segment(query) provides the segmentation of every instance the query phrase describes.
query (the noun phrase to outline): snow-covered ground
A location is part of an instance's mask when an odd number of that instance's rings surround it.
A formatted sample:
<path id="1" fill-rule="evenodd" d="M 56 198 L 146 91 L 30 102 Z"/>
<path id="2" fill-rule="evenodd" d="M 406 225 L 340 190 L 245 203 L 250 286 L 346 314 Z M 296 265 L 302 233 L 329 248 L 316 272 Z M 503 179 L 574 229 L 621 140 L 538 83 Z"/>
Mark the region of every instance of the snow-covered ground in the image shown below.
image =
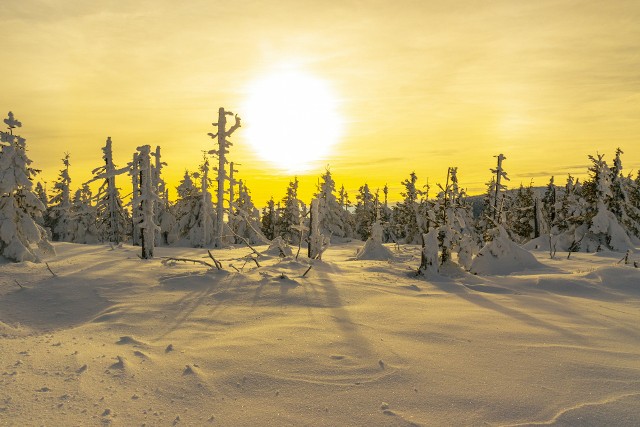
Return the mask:
<path id="1" fill-rule="evenodd" d="M 52 274 L 45 264 L 0 262 L 0 425 L 264 425 L 282 426 L 291 425 L 597 425 L 636 426 L 640 424 L 640 269 L 617 263 L 622 253 L 558 254 L 552 261 L 546 252 L 535 252 L 541 267 L 504 276 L 476 276 L 460 271 L 447 271 L 444 276 L 415 277 L 420 260 L 418 246 L 402 246 L 391 261 L 355 260 L 361 242 L 333 245 L 303 278 L 310 261 L 262 257 L 260 269 L 251 261 L 238 274 L 228 263 L 240 269 L 244 262 L 235 259 L 251 253 L 245 247 L 212 252 L 226 268 L 223 272 L 192 263 L 160 263 L 163 255 L 211 261 L 202 249 L 156 248 L 156 260 L 139 260 L 139 248 L 55 243 L 58 255 L 48 261 Z"/>

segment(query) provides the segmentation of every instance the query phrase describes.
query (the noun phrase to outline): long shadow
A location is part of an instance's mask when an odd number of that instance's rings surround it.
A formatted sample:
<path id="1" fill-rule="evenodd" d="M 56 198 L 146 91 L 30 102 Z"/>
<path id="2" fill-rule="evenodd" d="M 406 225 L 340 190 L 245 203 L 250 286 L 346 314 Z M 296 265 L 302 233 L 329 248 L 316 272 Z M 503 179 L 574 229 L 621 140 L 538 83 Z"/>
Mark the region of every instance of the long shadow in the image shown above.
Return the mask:
<path id="1" fill-rule="evenodd" d="M 554 324 L 537 318 L 512 308 L 501 305 L 479 294 L 470 292 L 464 286 L 452 281 L 428 281 L 428 283 L 442 291 L 448 293 L 453 294 L 466 301 L 481 307 L 501 314 L 510 317 L 535 328 L 542 328 L 553 332 L 584 345 L 588 344 L 588 339 L 579 334 L 558 326 Z"/>
<path id="2" fill-rule="evenodd" d="M 370 357 L 374 354 L 373 348 L 369 341 L 360 333 L 356 324 L 354 324 L 348 311 L 344 306 L 339 292 L 335 284 L 326 272 L 319 270 L 316 272 L 319 277 L 325 294 L 328 306 L 332 312 L 332 317 L 345 338 L 345 340 L 355 351 L 358 356 L 363 358 Z"/>

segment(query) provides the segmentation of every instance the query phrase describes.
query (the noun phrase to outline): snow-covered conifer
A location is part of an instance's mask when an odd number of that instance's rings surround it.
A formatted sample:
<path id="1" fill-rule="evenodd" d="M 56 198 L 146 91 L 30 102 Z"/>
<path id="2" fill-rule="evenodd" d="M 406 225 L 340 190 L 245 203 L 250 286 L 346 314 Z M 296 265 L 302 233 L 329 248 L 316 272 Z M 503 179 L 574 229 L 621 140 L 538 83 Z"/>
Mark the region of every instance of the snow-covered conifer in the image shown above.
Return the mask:
<path id="1" fill-rule="evenodd" d="M 233 209 L 232 214 L 235 220 L 229 221 L 229 225 L 234 227 L 233 231 L 235 235 L 247 240 L 251 244 L 262 244 L 267 243 L 269 239 L 265 237 L 261 230 L 260 213 L 253 203 L 249 189 L 243 181 L 239 179 L 238 184 L 238 197 L 232 205 Z"/>
<path id="2" fill-rule="evenodd" d="M 335 182 L 328 167 L 322 177 L 318 186 L 318 191 L 315 196 L 319 201 L 319 225 L 321 233 L 327 236 L 348 237 L 348 227 L 345 221 L 345 212 L 335 194 Z"/>
<path id="3" fill-rule="evenodd" d="M 108 137 L 104 147 L 102 148 L 104 164 L 92 171 L 94 178 L 88 182 L 102 180 L 96 196 L 97 201 L 96 203 L 97 225 L 99 229 L 101 241 L 110 242 L 117 244 L 123 241 L 126 237 L 127 231 L 130 227 L 129 222 L 130 219 L 128 213 L 124 208 L 119 192 L 119 188 L 116 185 L 116 176 L 129 172 L 129 165 L 121 169 L 117 169 L 113 161 L 112 144 L 111 138 Z M 136 174 L 133 178 L 137 180 L 140 177 Z M 137 191 L 134 191 L 134 197 L 137 197 Z"/>
<path id="4" fill-rule="evenodd" d="M 54 194 L 50 201 L 50 205 L 47 214 L 47 224 L 52 230 L 53 240 L 71 242 L 72 236 L 73 221 L 71 217 L 71 206 L 70 187 L 71 179 L 69 174 L 70 158 L 69 153 L 65 153 L 63 160 L 63 167 L 60 171 L 57 181 L 54 184 L 53 192 Z"/>
<path id="5" fill-rule="evenodd" d="M 23 137 L 13 134 L 13 130 L 22 125 L 10 111 L 4 122 L 8 127 L 8 131 L 0 131 L 0 255 L 8 259 L 20 262 L 25 261 L 36 261 L 39 257 L 32 245 L 36 245 L 42 250 L 53 252 L 53 248 L 48 240 L 47 231 L 35 220 L 41 217 L 45 207 L 33 190 L 33 178 L 39 171 L 30 166 L 32 162 L 26 154 L 26 141 Z"/>
<path id="6" fill-rule="evenodd" d="M 264 235 L 270 240 L 275 239 L 278 235 L 276 227 L 278 220 L 278 213 L 275 208 L 275 204 L 273 197 L 267 202 L 267 206 L 262 210 L 261 221 L 261 230 Z"/>
<path id="7" fill-rule="evenodd" d="M 290 182 L 285 196 L 282 201 L 283 206 L 280 210 L 277 226 L 279 234 L 289 243 L 298 244 L 300 239 L 300 232 L 299 227 L 303 216 L 302 211 L 302 204 L 297 195 L 299 182 L 297 178 Z"/>
<path id="8" fill-rule="evenodd" d="M 356 203 L 354 215 L 355 226 L 355 230 L 359 238 L 366 241 L 370 236 L 372 224 L 376 221 L 377 217 L 374 200 L 374 196 L 371 192 L 367 183 L 359 188 L 359 192 L 356 196 L 357 203 Z"/>
<path id="9" fill-rule="evenodd" d="M 405 243 L 419 243 L 423 231 L 421 223 L 426 213 L 428 203 L 425 196 L 422 206 L 424 209 L 423 215 L 420 214 L 420 199 L 423 193 L 417 186 L 417 175 L 413 171 L 408 178 L 401 183 L 406 188 L 401 194 L 404 199 L 394 207 L 393 212 L 394 225 L 395 233 L 398 238 L 404 239 Z"/>
<path id="10" fill-rule="evenodd" d="M 74 243 L 97 243 L 100 239 L 100 235 L 96 221 L 97 215 L 95 206 L 92 205 L 92 194 L 88 184 L 84 184 L 81 188 L 76 191 L 71 204 L 71 212 L 70 241 Z"/>

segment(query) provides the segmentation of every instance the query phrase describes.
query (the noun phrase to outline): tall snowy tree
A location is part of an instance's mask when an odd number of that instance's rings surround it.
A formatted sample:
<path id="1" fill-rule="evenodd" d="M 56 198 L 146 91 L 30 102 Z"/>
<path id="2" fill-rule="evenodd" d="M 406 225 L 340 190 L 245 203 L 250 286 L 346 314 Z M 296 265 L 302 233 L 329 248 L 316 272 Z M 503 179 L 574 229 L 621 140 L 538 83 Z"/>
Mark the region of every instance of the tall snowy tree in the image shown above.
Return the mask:
<path id="1" fill-rule="evenodd" d="M 26 151 L 26 139 L 13 133 L 14 129 L 21 127 L 22 123 L 15 118 L 11 111 L 3 122 L 8 126 L 8 131 L 0 131 L 0 255 L 8 259 L 20 262 L 25 261 L 37 261 L 39 258 L 34 245 L 45 251 L 54 252 L 45 230 L 35 219 L 41 217 L 45 207 L 33 191 L 33 179 L 39 171 L 30 166 L 32 162 L 28 157 Z"/>
<path id="2" fill-rule="evenodd" d="M 70 158 L 69 153 L 65 153 L 63 160 L 62 158 L 63 165 L 53 189 L 54 194 L 50 201 L 50 205 L 47 214 L 47 224 L 51 229 L 54 241 L 59 241 L 72 242 L 72 234 L 73 220 L 71 216 L 71 206 L 70 187 L 71 179 L 69 174 Z"/>
<path id="3" fill-rule="evenodd" d="M 158 203 L 159 199 L 153 184 L 151 163 L 150 156 L 150 145 L 145 145 L 138 148 L 138 156 L 140 176 L 140 192 L 139 196 L 140 206 L 140 214 L 134 218 L 134 221 L 142 232 L 141 247 L 142 245 L 142 259 L 148 259 L 153 258 L 154 254 L 155 240 L 156 233 L 159 228 L 155 221 L 154 206 Z"/>
<path id="4" fill-rule="evenodd" d="M 129 172 L 129 165 L 121 169 L 117 169 L 113 161 L 112 144 L 111 138 L 108 137 L 102 151 L 105 164 L 97 168 L 92 171 L 94 178 L 88 182 L 102 180 L 96 196 L 97 201 L 96 204 L 97 222 L 102 241 L 111 242 L 117 244 L 125 240 L 129 223 L 129 216 L 123 205 L 116 182 L 116 176 Z M 137 196 L 137 192 L 133 194 Z"/>
<path id="5" fill-rule="evenodd" d="M 218 159 L 217 174 L 217 192 L 216 215 L 215 240 L 215 247 L 221 248 L 224 244 L 223 239 L 225 227 L 224 226 L 224 207 L 225 181 L 229 179 L 225 169 L 228 162 L 227 156 L 229 153 L 229 148 L 233 145 L 228 138 L 232 135 L 235 130 L 241 126 L 241 121 L 237 114 L 235 116 L 235 123 L 231 127 L 227 129 L 227 116 L 233 116 L 233 113 L 220 106 L 218 114 L 218 122 L 212 124 L 217 130 L 216 134 L 211 133 L 207 134 L 213 139 L 217 139 L 218 148 L 208 153 L 216 155 Z"/>

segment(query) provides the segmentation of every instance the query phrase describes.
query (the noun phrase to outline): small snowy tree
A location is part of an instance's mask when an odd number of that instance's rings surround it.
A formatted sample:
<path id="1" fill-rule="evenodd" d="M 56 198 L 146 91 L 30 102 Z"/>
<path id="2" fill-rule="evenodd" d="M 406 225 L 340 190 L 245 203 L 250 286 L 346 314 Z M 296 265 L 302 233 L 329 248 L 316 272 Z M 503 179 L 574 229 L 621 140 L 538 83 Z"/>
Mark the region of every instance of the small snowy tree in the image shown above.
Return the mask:
<path id="1" fill-rule="evenodd" d="M 249 189 L 243 181 L 239 179 L 238 184 L 238 196 L 235 202 L 232 204 L 234 220 L 229 224 L 234 226 L 233 233 L 241 239 L 244 239 L 251 244 L 263 244 L 269 241 L 260 230 L 260 213 L 253 203 Z"/>
<path id="2" fill-rule="evenodd" d="M 360 239 L 366 241 L 370 236 L 372 224 L 377 220 L 377 214 L 375 204 L 375 198 L 369 188 L 368 184 L 365 184 L 359 188 L 359 192 L 356 196 L 357 203 L 356 203 L 354 215 L 355 225 L 355 230 Z"/>
<path id="3" fill-rule="evenodd" d="M 300 239 L 300 233 L 299 228 L 301 224 L 302 212 L 302 204 L 297 195 L 299 182 L 297 178 L 290 182 L 285 196 L 282 201 L 283 206 L 280 210 L 277 226 L 280 235 L 289 243 L 298 244 Z"/>
<path id="4" fill-rule="evenodd" d="M 275 207 L 275 203 L 273 197 L 267 202 L 267 206 L 262 210 L 261 221 L 261 230 L 264 235 L 270 240 L 272 240 L 278 236 L 277 229 L 278 213 Z"/>
<path id="5" fill-rule="evenodd" d="M 326 248 L 328 241 L 320 230 L 320 200 L 316 198 L 311 200 L 310 211 L 310 219 L 308 245 L 308 257 L 312 259 L 321 259 L 322 254 Z"/>
<path id="6" fill-rule="evenodd" d="M 66 153 L 62 160 L 64 165 L 59 174 L 58 180 L 54 183 L 53 196 L 50 201 L 50 205 L 47 215 L 47 224 L 51 229 L 53 236 L 53 240 L 69 242 L 73 241 L 72 236 L 73 221 L 71 217 L 71 206 L 70 187 L 71 179 L 69 174 L 70 158 L 69 153 Z"/>
<path id="7" fill-rule="evenodd" d="M 14 129 L 23 126 L 10 111 L 4 122 L 8 127 L 8 131 L 0 131 L 0 255 L 8 259 L 20 262 L 25 261 L 37 261 L 39 258 L 33 246 L 37 245 L 42 250 L 54 252 L 45 230 L 35 219 L 41 217 L 45 207 L 33 191 L 33 178 L 39 171 L 30 166 L 32 162 L 26 154 L 26 140 L 20 136 L 12 134 Z"/>
<path id="8" fill-rule="evenodd" d="M 95 206 L 91 204 L 92 194 L 88 184 L 84 184 L 82 188 L 76 191 L 71 204 L 71 214 L 70 241 L 74 243 L 98 243 L 100 234 L 96 222 L 97 215 Z"/>

